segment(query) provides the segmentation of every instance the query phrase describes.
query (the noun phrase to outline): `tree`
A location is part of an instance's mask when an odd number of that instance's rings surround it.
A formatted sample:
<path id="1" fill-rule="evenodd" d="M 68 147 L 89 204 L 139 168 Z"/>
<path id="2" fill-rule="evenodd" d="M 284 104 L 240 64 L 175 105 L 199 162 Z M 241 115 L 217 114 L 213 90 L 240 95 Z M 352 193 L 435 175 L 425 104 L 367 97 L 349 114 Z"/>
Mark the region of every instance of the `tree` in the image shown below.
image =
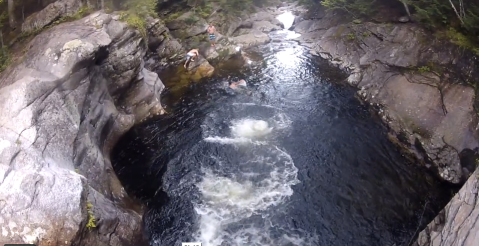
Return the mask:
<path id="1" fill-rule="evenodd" d="M 356 14 L 364 15 L 368 15 L 372 13 L 377 7 L 376 4 L 376 0 L 325 0 L 321 2 L 322 5 L 330 9 L 338 9 L 343 10 L 347 12 L 356 18 Z"/>
<path id="2" fill-rule="evenodd" d="M 465 14 L 463 10 L 464 10 L 463 6 L 463 2 L 462 0 L 458 0 L 460 1 L 460 12 L 458 12 L 458 11 L 452 1 L 453 0 L 449 0 L 449 4 L 450 3 L 452 8 L 456 14 L 462 25 L 464 25 L 464 23 L 463 18 Z"/>
<path id="3" fill-rule="evenodd" d="M 15 7 L 14 2 L 13 0 L 8 0 L 8 10 L 9 24 L 12 29 L 16 27 L 16 23 L 14 11 L 15 11 Z"/>
<path id="4" fill-rule="evenodd" d="M 411 18 L 411 14 L 408 6 L 407 0 L 399 0 L 403 5 L 406 11 L 406 14 L 407 12 L 409 18 Z"/>

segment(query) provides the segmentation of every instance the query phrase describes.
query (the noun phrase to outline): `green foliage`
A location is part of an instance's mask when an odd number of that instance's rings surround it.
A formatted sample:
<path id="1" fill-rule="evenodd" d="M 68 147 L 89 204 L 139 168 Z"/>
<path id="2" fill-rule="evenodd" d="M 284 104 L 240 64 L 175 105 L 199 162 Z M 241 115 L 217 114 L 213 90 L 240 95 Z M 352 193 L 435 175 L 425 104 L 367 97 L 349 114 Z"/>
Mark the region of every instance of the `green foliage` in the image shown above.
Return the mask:
<path id="1" fill-rule="evenodd" d="M 450 9 L 450 5 L 447 1 L 441 0 L 420 0 L 418 1 L 411 1 L 410 4 L 413 8 L 415 10 L 414 17 L 417 20 L 432 28 L 442 25 L 448 24 L 448 13 Z"/>
<path id="2" fill-rule="evenodd" d="M 243 11 L 252 11 L 254 6 L 253 0 L 217 0 L 218 4 L 227 12 L 234 15 L 238 15 Z"/>
<path id="3" fill-rule="evenodd" d="M 463 23 L 464 28 L 476 35 L 479 34 L 479 5 L 474 5 L 470 7 L 470 8 L 467 12 L 466 16 L 464 19 L 464 25 Z"/>
<path id="4" fill-rule="evenodd" d="M 128 0 L 124 3 L 123 7 L 128 13 L 137 15 L 138 17 L 142 18 L 151 17 L 156 18 L 157 16 L 156 9 L 158 1 L 156 0 Z"/>
<path id="5" fill-rule="evenodd" d="M 479 3 L 475 0 L 461 0 L 463 4 L 462 9 L 459 1 L 441 0 L 394 0 L 406 4 L 413 20 L 419 22 L 424 26 L 439 33 L 443 37 L 460 46 L 468 49 L 479 55 Z M 374 15 L 374 11 L 383 8 L 390 8 L 391 4 L 390 0 L 323 0 L 321 4 L 330 9 L 336 9 L 345 11 L 354 17 L 362 16 L 364 17 Z M 407 12 L 402 3 L 397 5 L 404 14 Z M 353 24 L 361 24 L 360 20 L 354 20 Z M 456 12 L 451 4 L 452 3 L 459 13 Z M 306 2 L 312 0 L 302 0 Z"/>
<path id="6" fill-rule="evenodd" d="M 124 12 L 121 12 L 120 19 L 126 22 L 129 26 L 138 30 L 143 38 L 147 39 L 147 25 L 146 21 L 145 21 L 147 17 L 158 18 L 156 11 L 157 4 L 157 0 L 127 0 L 123 5 Z"/>
<path id="7" fill-rule="evenodd" d="M 213 8 L 211 4 L 209 2 L 205 4 L 196 9 L 196 12 L 200 17 L 205 18 L 209 17 L 212 13 L 213 12 Z"/>
<path id="8" fill-rule="evenodd" d="M 147 31 L 146 24 L 145 20 L 138 16 L 138 15 L 125 12 L 122 12 L 120 16 L 120 20 L 125 21 L 128 25 L 129 26 L 139 31 L 142 37 L 145 38 L 147 37 Z"/>
<path id="9" fill-rule="evenodd" d="M 8 50 L 4 48 L 0 51 L 0 73 L 4 71 L 11 63 L 12 62 L 11 55 L 10 55 Z"/>
<path id="10" fill-rule="evenodd" d="M 199 20 L 197 16 L 193 15 L 188 16 L 185 20 L 184 20 L 186 24 L 191 25 L 193 25 L 195 23 Z"/>
<path id="11" fill-rule="evenodd" d="M 347 38 L 347 40 L 351 41 L 356 40 L 356 35 L 354 33 L 350 33 L 346 36 Z"/>
<path id="12" fill-rule="evenodd" d="M 88 221 L 86 225 L 86 228 L 90 230 L 96 227 L 96 219 L 92 211 L 93 205 L 89 202 L 87 202 L 87 209 L 88 217 Z"/>
<path id="13" fill-rule="evenodd" d="M 462 33 L 451 27 L 450 28 L 443 32 L 439 32 L 438 31 L 437 36 L 441 38 L 445 38 L 449 40 L 453 43 L 463 48 L 470 50 L 476 54 L 477 55 L 479 55 L 479 46 L 477 43 L 477 36 L 476 39 L 469 37 Z"/>
<path id="14" fill-rule="evenodd" d="M 0 10 L 0 29 L 4 27 L 3 26 L 8 22 L 8 12 L 4 11 L 6 12 L 1 12 Z M 0 8 L 2 8 L 2 4 L 0 2 Z"/>
<path id="15" fill-rule="evenodd" d="M 430 72 L 431 70 L 432 69 L 428 66 L 422 66 L 418 68 L 418 72 L 423 73 Z"/>
<path id="16" fill-rule="evenodd" d="M 359 15 L 368 15 L 372 14 L 375 9 L 375 6 L 376 0 L 325 0 L 321 2 L 322 5 L 330 9 L 338 9 L 343 10 L 354 16 Z"/>
<path id="17" fill-rule="evenodd" d="M 167 18 L 165 18 L 165 20 L 166 22 L 177 19 L 179 17 L 184 13 L 182 12 L 174 12 L 176 13 L 172 13 L 167 16 Z"/>

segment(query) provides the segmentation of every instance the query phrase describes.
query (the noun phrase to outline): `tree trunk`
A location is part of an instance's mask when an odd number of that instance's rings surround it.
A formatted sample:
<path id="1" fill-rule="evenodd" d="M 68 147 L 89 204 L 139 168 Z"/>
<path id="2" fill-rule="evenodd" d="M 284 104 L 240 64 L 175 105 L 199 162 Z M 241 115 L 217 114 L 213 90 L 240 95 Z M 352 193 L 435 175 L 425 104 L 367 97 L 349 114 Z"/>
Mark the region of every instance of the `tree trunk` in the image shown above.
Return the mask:
<path id="1" fill-rule="evenodd" d="M 449 0 L 449 1 L 451 5 L 451 6 L 459 19 L 462 25 L 463 24 L 464 26 L 464 22 L 463 19 L 461 15 L 457 10 L 455 6 L 452 1 L 453 0 Z"/>
<path id="2" fill-rule="evenodd" d="M 1 44 L 0 48 L 2 55 L 5 56 L 4 48 L 3 33 L 0 29 L 0 46 Z"/>
<path id="3" fill-rule="evenodd" d="M 401 0 L 401 2 L 402 2 L 407 13 L 409 18 L 411 18 L 410 10 L 409 10 L 406 0 Z"/>
<path id="4" fill-rule="evenodd" d="M 8 0 L 8 8 L 9 24 L 11 28 L 15 28 L 16 26 L 16 22 L 14 13 L 15 11 L 14 1 L 12 0 Z"/>
<path id="5" fill-rule="evenodd" d="M 104 0 L 101 0 L 101 10 L 104 10 L 105 8 Z"/>

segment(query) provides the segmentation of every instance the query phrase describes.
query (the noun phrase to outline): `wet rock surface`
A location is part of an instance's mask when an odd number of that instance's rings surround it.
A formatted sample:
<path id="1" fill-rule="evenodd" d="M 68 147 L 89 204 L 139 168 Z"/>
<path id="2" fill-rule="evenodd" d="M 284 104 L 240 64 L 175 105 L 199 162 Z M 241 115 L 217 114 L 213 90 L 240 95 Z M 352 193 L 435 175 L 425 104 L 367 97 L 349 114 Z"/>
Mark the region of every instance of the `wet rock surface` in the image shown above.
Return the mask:
<path id="1" fill-rule="evenodd" d="M 114 15 L 95 13 L 81 20 L 56 26 L 42 33 L 33 39 L 23 61 L 7 73 L 1 75 L 2 87 L 0 91 L 0 105 L 2 113 L 0 117 L 0 205 L 1 243 L 35 243 L 39 245 L 130 245 L 143 245 L 141 215 L 130 209 L 118 205 L 125 196 L 121 185 L 111 167 L 109 152 L 120 136 L 141 119 L 161 111 L 159 97 L 164 86 L 156 74 L 144 69 L 143 62 L 146 48 L 139 33 L 129 28 Z"/>

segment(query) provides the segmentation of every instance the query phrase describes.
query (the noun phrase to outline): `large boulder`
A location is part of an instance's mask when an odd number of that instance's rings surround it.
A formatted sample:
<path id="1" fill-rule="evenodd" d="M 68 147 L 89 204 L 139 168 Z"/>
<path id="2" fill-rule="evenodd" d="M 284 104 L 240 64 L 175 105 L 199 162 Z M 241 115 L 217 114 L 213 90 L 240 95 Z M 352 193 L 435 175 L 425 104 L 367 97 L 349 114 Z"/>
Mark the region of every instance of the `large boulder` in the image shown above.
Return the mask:
<path id="1" fill-rule="evenodd" d="M 73 0 L 51 0 L 47 1 L 43 1 L 42 4 L 47 4 L 43 9 L 27 17 L 22 24 L 21 28 L 22 32 L 31 32 L 35 30 L 40 29 L 54 22 L 54 21 L 66 16 L 72 16 L 78 14 L 81 9 L 91 8 L 96 7 L 96 1 L 92 0 L 83 1 Z"/>
<path id="2" fill-rule="evenodd" d="M 203 78 L 207 77 L 211 77 L 213 74 L 215 69 L 214 68 L 205 58 L 200 55 L 199 57 L 194 60 L 196 61 L 191 61 L 187 69 L 185 74 L 187 74 L 189 78 L 190 79 L 195 82 L 196 82 Z"/>
<path id="3" fill-rule="evenodd" d="M 244 49 L 259 45 L 265 44 L 270 42 L 272 40 L 271 39 L 268 34 L 265 33 L 259 30 L 254 30 L 255 29 L 252 30 L 246 34 L 245 34 L 231 38 L 232 41 L 240 45 Z"/>
<path id="4" fill-rule="evenodd" d="M 56 26 L 42 33 L 33 39 L 25 59 L 1 78 L 3 86 L 0 90 L 0 207 L 0 222 L 1 226 L 0 243 L 35 243 L 40 246 L 55 245 L 145 245 L 142 233 L 141 215 L 114 202 L 127 198 L 111 166 L 109 152 L 120 136 L 141 119 L 161 111 L 159 96 L 164 86 L 155 74 L 143 68 L 143 57 L 146 51 L 141 35 L 118 20 L 118 16 L 96 13 L 80 20 Z"/>
<path id="5" fill-rule="evenodd" d="M 184 39 L 206 33 L 207 28 L 209 24 L 204 19 L 196 15 L 191 11 L 190 11 L 183 14 L 177 18 L 166 23 L 166 27 L 170 30 L 174 38 Z"/>
<path id="6" fill-rule="evenodd" d="M 183 47 L 178 40 L 173 37 L 172 36 L 168 28 L 158 19 L 148 18 L 147 20 L 148 40 L 149 56 L 151 58 L 147 64 L 148 67 L 152 69 L 157 69 L 160 67 L 166 66 L 178 63 L 182 59 L 185 52 Z"/>

